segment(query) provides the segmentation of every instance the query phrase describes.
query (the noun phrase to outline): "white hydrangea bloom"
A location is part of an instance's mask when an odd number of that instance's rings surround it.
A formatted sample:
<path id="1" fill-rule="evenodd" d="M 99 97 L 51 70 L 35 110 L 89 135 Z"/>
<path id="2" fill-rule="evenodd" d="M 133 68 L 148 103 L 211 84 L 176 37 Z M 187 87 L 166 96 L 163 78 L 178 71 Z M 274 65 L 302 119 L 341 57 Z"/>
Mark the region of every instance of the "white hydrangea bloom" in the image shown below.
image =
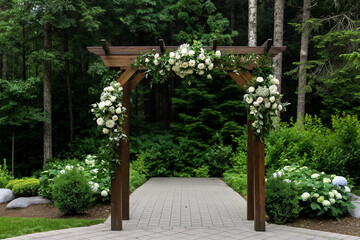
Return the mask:
<path id="1" fill-rule="evenodd" d="M 305 192 L 301 195 L 302 201 L 306 201 L 310 198 L 310 194 L 307 192 Z"/>

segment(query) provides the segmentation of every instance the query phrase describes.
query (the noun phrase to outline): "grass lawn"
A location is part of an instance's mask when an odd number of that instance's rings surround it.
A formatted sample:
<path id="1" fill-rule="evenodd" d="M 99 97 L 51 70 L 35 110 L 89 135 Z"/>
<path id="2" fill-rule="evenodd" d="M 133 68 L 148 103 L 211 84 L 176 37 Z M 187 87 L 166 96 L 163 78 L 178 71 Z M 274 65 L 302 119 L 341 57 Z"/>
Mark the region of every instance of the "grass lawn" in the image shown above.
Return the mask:
<path id="1" fill-rule="evenodd" d="M 34 218 L 28 218 L 0 217 L 0 239 L 18 236 L 28 234 L 39 232 L 69 228 L 87 226 L 102 223 L 106 220 L 104 219 L 91 220 L 75 219 L 76 218 L 70 219 L 56 219 Z"/>

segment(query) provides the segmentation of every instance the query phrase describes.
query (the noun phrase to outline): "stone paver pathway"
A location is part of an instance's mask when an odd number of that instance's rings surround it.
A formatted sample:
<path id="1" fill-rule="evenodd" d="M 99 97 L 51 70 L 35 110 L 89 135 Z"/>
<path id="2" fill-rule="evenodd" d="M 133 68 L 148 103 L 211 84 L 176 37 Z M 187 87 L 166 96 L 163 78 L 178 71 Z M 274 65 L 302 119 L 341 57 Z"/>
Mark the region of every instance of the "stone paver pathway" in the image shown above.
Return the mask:
<path id="1" fill-rule="evenodd" d="M 96 240 L 107 239 L 157 239 L 161 240 L 180 239 L 207 239 L 211 240 L 240 239 L 250 240 L 255 239 L 291 240 L 310 239 L 343 239 L 350 240 L 359 238 L 351 236 L 284 226 L 267 223 L 265 232 L 254 232 L 253 221 L 246 221 L 246 201 L 219 179 L 215 178 L 152 178 L 131 195 L 130 220 L 123 221 L 124 231 L 110 231 L 110 218 L 103 224 L 86 227 L 61 230 L 32 234 L 14 238 L 20 240 L 38 239 L 51 240 L 64 239 L 69 240 L 92 239 Z"/>

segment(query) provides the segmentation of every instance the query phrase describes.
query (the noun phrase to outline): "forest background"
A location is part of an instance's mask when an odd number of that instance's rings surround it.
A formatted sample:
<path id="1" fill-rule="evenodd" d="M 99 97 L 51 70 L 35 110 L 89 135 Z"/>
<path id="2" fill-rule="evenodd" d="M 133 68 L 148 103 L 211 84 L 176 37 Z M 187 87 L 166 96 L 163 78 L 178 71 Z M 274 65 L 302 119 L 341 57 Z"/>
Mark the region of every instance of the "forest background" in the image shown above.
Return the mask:
<path id="1" fill-rule="evenodd" d="M 205 45 L 211 45 L 212 39 L 218 39 L 218 45 L 248 46 L 248 1 L 172 0 L 157 1 L 153 0 L 136 1 L 128 0 L 65 0 L 0 0 L 0 158 L 15 160 L 15 177 L 29 176 L 42 167 L 49 157 L 57 159 L 84 159 L 87 154 L 97 154 L 104 144 L 102 134 L 98 131 L 91 112 L 91 104 L 97 102 L 104 86 L 103 79 L 112 75 L 98 57 L 88 52 L 85 47 L 100 45 L 100 39 L 106 39 L 113 45 L 123 46 L 156 45 L 161 37 L 167 45 L 179 45 L 186 42 L 191 44 L 193 40 L 199 40 Z M 131 95 L 131 159 L 146 165 L 147 176 L 220 176 L 230 163 L 234 151 L 244 151 L 245 137 L 246 109 L 242 101 L 244 92 L 227 76 L 220 73 L 212 80 L 194 78 L 191 85 L 174 78 L 168 82 L 150 87 L 149 79 L 143 81 Z M 319 116 L 325 126 L 331 127 L 333 114 L 344 113 L 353 115 L 359 113 L 360 63 L 359 43 L 360 33 L 359 29 L 360 3 L 355 0 L 322 0 L 312 2 L 310 19 L 308 23 L 310 31 L 309 54 L 306 64 L 306 114 Z M 299 54 L 301 41 L 303 1 L 289 0 L 284 3 L 284 44 L 287 48 L 283 55 L 282 100 L 291 103 L 286 113 L 282 114 L 282 121 L 290 123 L 297 114 Z M 274 36 L 274 0 L 258 0 L 257 27 L 257 46 Z M 274 149 L 267 147 L 270 162 L 279 157 Z M 268 140 L 275 143 L 280 133 L 272 133 Z M 297 154 L 288 156 L 303 159 L 304 151 L 297 150 Z"/>

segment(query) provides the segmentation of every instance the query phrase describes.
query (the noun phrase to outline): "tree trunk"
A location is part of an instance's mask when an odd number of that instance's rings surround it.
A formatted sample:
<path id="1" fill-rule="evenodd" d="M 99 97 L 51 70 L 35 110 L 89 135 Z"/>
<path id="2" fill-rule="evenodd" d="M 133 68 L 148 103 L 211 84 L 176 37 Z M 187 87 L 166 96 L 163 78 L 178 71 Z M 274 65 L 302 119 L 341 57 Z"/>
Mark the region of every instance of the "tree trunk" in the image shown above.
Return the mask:
<path id="1" fill-rule="evenodd" d="M 282 46 L 283 44 L 283 35 L 284 15 L 284 0 L 275 0 L 274 13 L 274 35 L 273 37 L 274 41 L 274 46 Z M 279 80 L 279 84 L 278 87 L 279 93 L 281 93 L 282 73 L 282 53 L 278 53 L 273 59 L 274 64 L 275 68 L 275 77 Z M 280 112 L 279 110 L 277 115 L 280 119 Z"/>
<path id="2" fill-rule="evenodd" d="M 44 86 L 43 92 L 44 90 L 43 96 L 44 110 L 47 115 L 47 121 L 44 121 L 44 127 L 43 144 L 44 152 L 43 167 L 47 166 L 46 165 L 46 160 L 52 157 L 52 111 L 51 106 L 52 108 L 51 99 L 51 63 L 48 61 L 44 61 L 44 83 L 43 88 Z M 47 53 L 51 48 L 51 23 L 44 23 L 44 49 Z"/>
<path id="3" fill-rule="evenodd" d="M 284 15 L 284 0 L 275 0 L 274 17 L 274 34 L 273 39 L 274 37 L 274 46 L 282 46 L 283 44 L 283 35 Z M 281 88 L 282 70 L 282 53 L 278 53 L 273 59 L 275 67 L 275 76 L 279 81 L 280 82 L 278 87 L 279 91 L 280 92 L 281 92 Z"/>
<path id="4" fill-rule="evenodd" d="M 22 45 L 22 77 L 25 82 L 26 79 L 26 54 L 25 37 L 25 25 L 22 25 L 22 36 L 23 40 Z"/>
<path id="5" fill-rule="evenodd" d="M 248 46 L 253 46 L 251 47 L 257 46 L 257 0 L 249 0 L 248 17 Z"/>
<path id="6" fill-rule="evenodd" d="M 14 158 L 15 144 L 15 140 L 14 135 L 15 137 L 14 130 L 15 132 L 15 128 L 13 125 L 12 132 L 12 175 L 14 178 Z"/>
<path id="7" fill-rule="evenodd" d="M 72 142 L 74 138 L 73 133 L 73 121 L 74 123 L 73 115 L 72 96 L 71 90 L 70 75 L 70 71 L 69 60 L 67 56 L 69 50 L 68 49 L 68 36 L 66 31 L 64 31 L 63 46 L 63 48 L 65 56 L 64 62 L 65 64 L 65 74 L 67 89 L 68 104 L 69 118 L 69 134 L 70 142 Z"/>
<path id="8" fill-rule="evenodd" d="M 310 18 L 310 16 L 311 0 L 304 0 L 303 10 L 302 29 L 301 39 L 300 60 L 299 72 L 298 89 L 298 93 L 297 116 L 297 120 L 299 121 L 300 120 L 303 124 L 305 114 L 305 110 L 306 80 L 306 76 L 307 72 L 306 69 L 305 64 L 308 59 L 308 47 L 309 43 L 310 27 L 306 23 Z"/>

